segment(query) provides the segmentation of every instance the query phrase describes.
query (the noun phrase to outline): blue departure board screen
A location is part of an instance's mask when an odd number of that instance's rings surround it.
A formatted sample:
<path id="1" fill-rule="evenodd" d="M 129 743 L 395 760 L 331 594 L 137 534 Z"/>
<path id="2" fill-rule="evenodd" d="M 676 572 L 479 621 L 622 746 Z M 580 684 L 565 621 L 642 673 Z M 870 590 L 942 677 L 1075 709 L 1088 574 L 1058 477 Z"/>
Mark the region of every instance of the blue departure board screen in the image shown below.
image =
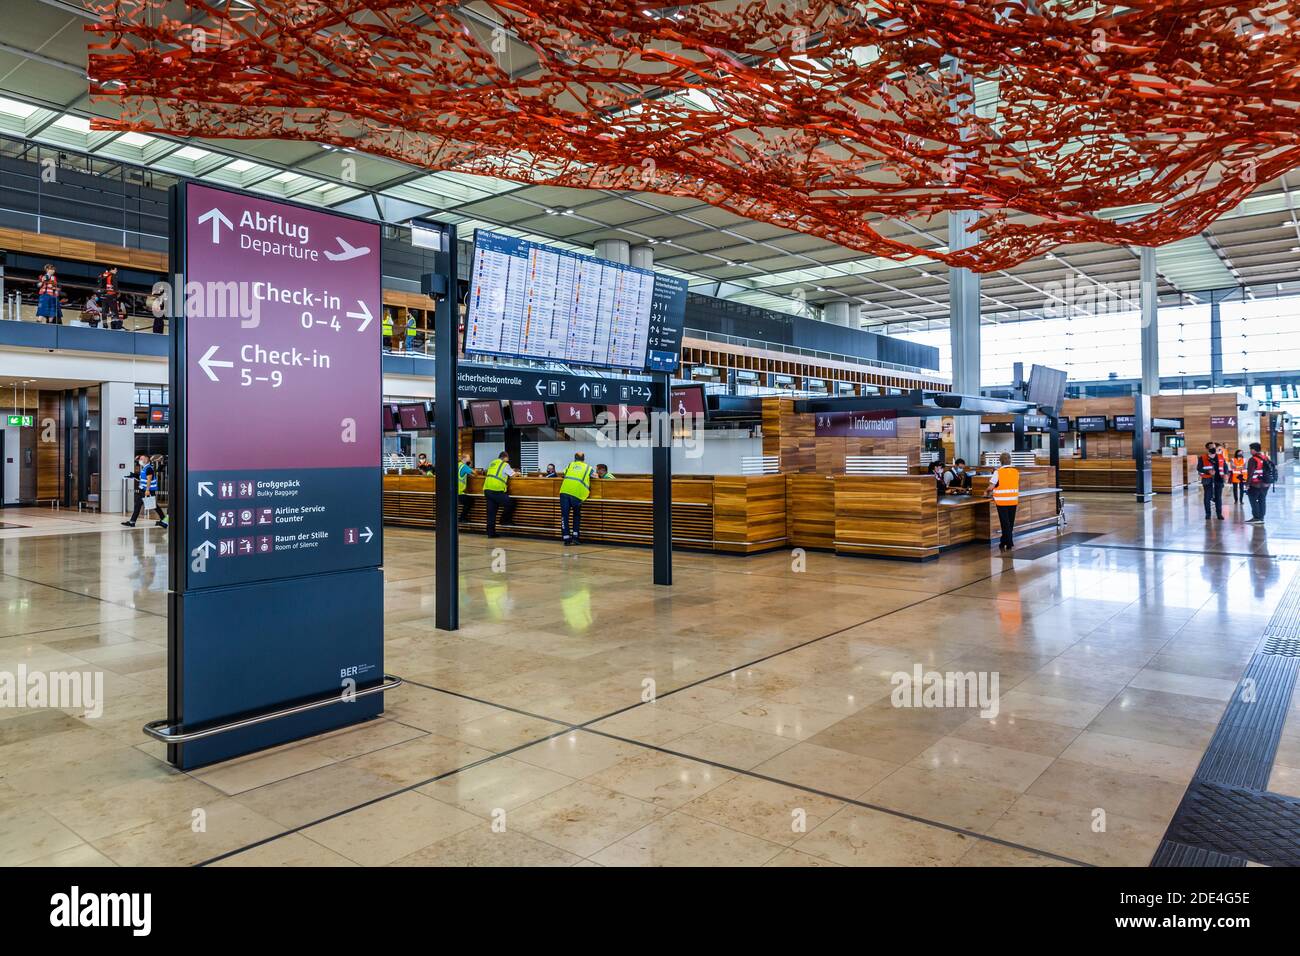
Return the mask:
<path id="1" fill-rule="evenodd" d="M 675 371 L 679 363 L 687 288 L 684 280 L 483 230 L 477 230 L 468 298 L 464 348 L 467 353 L 544 359 L 586 365 L 636 370 Z"/>

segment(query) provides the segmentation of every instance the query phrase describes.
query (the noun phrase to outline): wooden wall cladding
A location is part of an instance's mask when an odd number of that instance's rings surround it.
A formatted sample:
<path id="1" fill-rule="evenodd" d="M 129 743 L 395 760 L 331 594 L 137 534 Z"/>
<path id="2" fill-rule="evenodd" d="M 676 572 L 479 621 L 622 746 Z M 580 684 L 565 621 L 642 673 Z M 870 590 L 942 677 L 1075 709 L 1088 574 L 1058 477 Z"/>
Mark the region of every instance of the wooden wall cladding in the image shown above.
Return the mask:
<path id="1" fill-rule="evenodd" d="M 80 240 L 7 228 L 0 228 L 0 248 L 33 255 L 77 261 L 104 266 L 115 265 L 165 274 L 168 270 L 168 255 L 164 252 L 126 248 L 110 244 Z"/>
<path id="2" fill-rule="evenodd" d="M 62 445 L 63 431 L 63 405 L 61 392 L 43 390 L 39 393 L 36 425 L 37 437 L 36 451 L 37 481 L 36 497 L 40 501 L 51 501 L 62 498 L 62 477 L 65 471 Z M 43 423 L 48 420 L 54 421 L 50 441 L 43 441 L 46 431 Z"/>
<path id="3" fill-rule="evenodd" d="M 794 400 L 765 397 L 763 405 L 764 454 L 778 456 L 781 473 L 833 475 L 845 473 L 845 456 L 906 456 L 910 465 L 919 465 L 922 440 L 922 421 L 915 418 L 899 418 L 897 424 L 897 436 L 893 438 L 817 438 L 815 434 L 815 416 L 811 414 L 797 414 L 794 410 Z"/>
<path id="4" fill-rule="evenodd" d="M 1151 399 L 1153 417 L 1182 419 L 1184 423 L 1183 433 L 1189 455 L 1199 454 L 1207 441 L 1221 442 L 1232 451 L 1239 443 L 1238 428 L 1211 427 L 1211 417 L 1225 418 L 1239 416 L 1236 392 L 1208 392 L 1184 395 L 1160 395 Z M 1133 413 L 1134 401 L 1132 397 L 1121 396 L 1065 400 L 1062 413 L 1071 418 L 1090 415 L 1129 415 Z M 1132 459 L 1132 433 L 1107 432 L 1087 434 L 1088 458 Z"/>

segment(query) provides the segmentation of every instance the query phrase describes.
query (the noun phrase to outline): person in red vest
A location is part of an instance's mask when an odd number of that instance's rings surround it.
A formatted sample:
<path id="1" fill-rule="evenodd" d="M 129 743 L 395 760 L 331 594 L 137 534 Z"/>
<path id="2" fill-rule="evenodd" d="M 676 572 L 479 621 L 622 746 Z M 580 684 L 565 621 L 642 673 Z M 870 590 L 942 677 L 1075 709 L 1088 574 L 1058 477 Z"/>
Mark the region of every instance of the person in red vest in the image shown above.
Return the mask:
<path id="1" fill-rule="evenodd" d="M 1222 493 L 1224 484 L 1230 473 L 1230 465 L 1217 444 L 1213 442 L 1206 442 L 1206 452 L 1198 456 L 1198 472 L 1202 482 L 1205 517 L 1209 521 L 1212 517 L 1212 505 L 1219 521 L 1224 518 L 1222 507 Z"/>
<path id="2" fill-rule="evenodd" d="M 117 277 L 118 266 L 111 266 L 100 274 L 98 292 L 104 321 L 107 326 L 113 329 L 120 330 L 124 328 L 119 308 Z"/>
<path id="3" fill-rule="evenodd" d="M 46 264 L 37 282 L 38 303 L 37 318 L 43 318 L 50 324 L 62 324 L 62 311 L 60 303 L 61 290 L 53 264 Z"/>
<path id="4" fill-rule="evenodd" d="M 1252 516 L 1247 523 L 1263 524 L 1266 510 L 1266 495 L 1276 479 L 1276 468 L 1273 462 L 1264 454 L 1260 443 L 1250 444 L 1251 456 L 1246 465 L 1246 482 L 1247 496 L 1251 506 Z"/>

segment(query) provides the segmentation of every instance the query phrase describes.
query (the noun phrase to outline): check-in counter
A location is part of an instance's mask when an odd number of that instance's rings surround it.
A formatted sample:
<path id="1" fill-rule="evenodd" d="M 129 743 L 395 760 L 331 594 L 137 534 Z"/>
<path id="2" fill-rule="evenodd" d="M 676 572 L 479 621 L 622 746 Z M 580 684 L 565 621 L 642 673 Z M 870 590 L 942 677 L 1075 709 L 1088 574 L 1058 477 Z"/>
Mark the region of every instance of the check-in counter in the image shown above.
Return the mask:
<path id="1" fill-rule="evenodd" d="M 1155 455 L 1151 457 L 1152 477 L 1152 487 L 1155 492 L 1170 494 L 1178 494 L 1184 492 L 1187 486 L 1196 480 L 1195 457 L 1186 455 L 1172 456 Z"/>
<path id="2" fill-rule="evenodd" d="M 792 546 L 834 549 L 837 553 L 881 556 L 922 560 L 935 557 L 944 549 L 974 542 L 988 542 L 1000 537 L 1000 528 L 991 500 L 986 497 L 989 475 L 976 475 L 972 495 L 936 497 L 934 479 L 927 475 L 871 476 L 840 476 L 792 475 L 787 477 L 787 532 Z M 1015 528 L 1017 535 L 1055 526 L 1057 493 L 1053 469 L 1046 467 L 1023 467 Z"/>
<path id="3" fill-rule="evenodd" d="M 1059 482 L 1062 489 L 1067 491 L 1134 492 L 1136 487 L 1135 466 L 1132 459 L 1063 459 L 1059 463 Z"/>
<path id="4" fill-rule="evenodd" d="M 1136 486 L 1136 472 L 1134 460 L 1125 458 L 1105 459 L 1060 459 L 1059 483 L 1067 491 L 1111 492 L 1134 493 Z M 1152 456 L 1151 461 L 1153 491 L 1168 494 L 1180 493 L 1195 480 L 1195 458 L 1191 456 Z"/>
<path id="5" fill-rule="evenodd" d="M 751 553 L 785 546 L 785 476 L 679 476 L 673 478 L 673 542 L 678 547 L 741 553 Z M 650 545 L 653 539 L 652 479 L 641 476 L 592 481 L 591 494 L 582 508 L 581 530 L 584 541 Z M 559 539 L 560 533 L 559 478 L 516 476 L 510 480 L 510 493 L 515 505 L 510 524 L 502 526 L 508 533 Z M 433 476 L 384 475 L 383 500 L 385 524 L 433 529 L 436 515 Z M 467 492 L 471 504 L 468 518 L 459 525 L 463 531 L 486 531 L 486 506 L 482 492 L 483 475 L 470 477 Z"/>
<path id="6" fill-rule="evenodd" d="M 988 475 L 974 477 L 973 495 L 936 497 L 931 475 L 867 476 L 792 474 L 759 476 L 682 476 L 673 478 L 673 541 L 677 547 L 745 554 L 791 545 L 840 553 L 918 559 L 934 558 L 944 549 L 968 543 L 994 541 L 1001 532 L 987 492 Z M 652 541 L 653 504 L 651 478 L 636 476 L 593 482 L 591 496 L 582 508 L 582 538 L 587 541 L 650 545 Z M 517 476 L 509 482 L 515 509 L 507 533 L 547 538 L 559 538 L 559 479 Z M 434 478 L 417 475 L 384 476 L 384 515 L 386 524 L 426 528 L 435 527 Z M 1023 467 L 1016 531 L 1017 535 L 1056 525 L 1056 490 L 1051 467 Z M 469 480 L 470 513 L 460 528 L 470 532 L 485 531 L 486 517 L 482 475 Z"/>

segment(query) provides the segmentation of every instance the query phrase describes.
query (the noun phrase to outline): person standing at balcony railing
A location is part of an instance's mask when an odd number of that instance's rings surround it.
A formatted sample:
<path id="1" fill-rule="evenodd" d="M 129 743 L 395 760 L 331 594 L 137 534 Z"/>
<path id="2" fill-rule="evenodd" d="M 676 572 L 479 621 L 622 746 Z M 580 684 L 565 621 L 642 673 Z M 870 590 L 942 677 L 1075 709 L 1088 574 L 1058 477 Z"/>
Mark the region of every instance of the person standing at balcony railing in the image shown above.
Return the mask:
<path id="1" fill-rule="evenodd" d="M 62 310 L 60 302 L 61 288 L 57 278 L 54 265 L 47 263 L 44 267 L 37 284 L 38 301 L 37 312 L 38 319 L 44 318 L 49 324 L 62 324 Z"/>
<path id="2" fill-rule="evenodd" d="M 119 306 L 117 276 L 118 266 L 111 266 L 100 274 L 98 292 L 102 309 L 104 321 L 107 327 L 117 330 L 124 328 Z"/>

